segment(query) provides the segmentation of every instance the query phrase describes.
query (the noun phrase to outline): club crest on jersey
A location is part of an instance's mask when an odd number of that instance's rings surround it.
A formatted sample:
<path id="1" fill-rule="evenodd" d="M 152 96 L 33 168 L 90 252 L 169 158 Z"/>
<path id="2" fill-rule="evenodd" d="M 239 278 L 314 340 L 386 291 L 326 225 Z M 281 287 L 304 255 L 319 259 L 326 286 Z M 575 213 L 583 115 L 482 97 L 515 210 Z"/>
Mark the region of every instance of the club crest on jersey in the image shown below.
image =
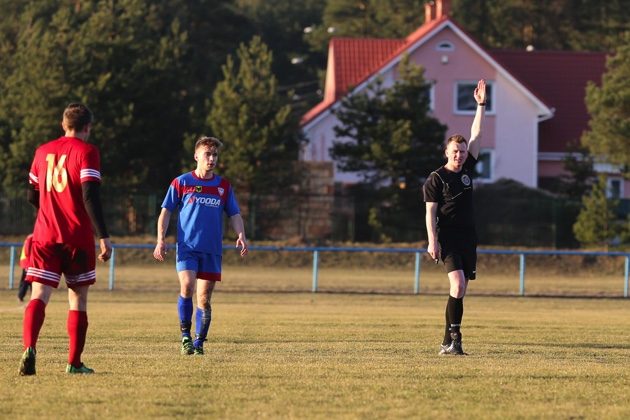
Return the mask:
<path id="1" fill-rule="evenodd" d="M 470 177 L 466 174 L 464 174 L 463 176 L 462 174 L 461 181 L 463 185 L 464 183 L 464 186 L 468 186 L 467 187 L 471 185 L 471 181 Z"/>
<path id="2" fill-rule="evenodd" d="M 223 189 L 225 188 L 219 187 L 217 189 L 220 196 L 223 196 L 225 190 Z"/>
<path id="3" fill-rule="evenodd" d="M 195 192 L 199 193 L 202 192 L 202 186 L 198 186 L 200 185 L 196 186 L 195 187 Z"/>

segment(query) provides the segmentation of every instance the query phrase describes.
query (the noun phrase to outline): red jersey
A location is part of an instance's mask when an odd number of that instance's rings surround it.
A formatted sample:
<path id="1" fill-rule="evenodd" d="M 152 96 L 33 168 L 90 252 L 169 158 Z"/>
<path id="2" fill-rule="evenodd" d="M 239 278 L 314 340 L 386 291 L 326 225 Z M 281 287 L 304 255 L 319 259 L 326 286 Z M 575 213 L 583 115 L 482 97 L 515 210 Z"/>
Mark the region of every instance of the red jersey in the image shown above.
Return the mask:
<path id="1" fill-rule="evenodd" d="M 52 243 L 63 243 L 69 245 L 94 245 L 94 239 L 91 221 L 84 205 L 81 184 L 88 181 L 101 182 L 99 150 L 94 146 L 78 138 L 68 137 L 61 137 L 42 145 L 36 151 L 29 175 L 29 182 L 39 193 L 39 208 L 33 234 L 33 241 Z"/>

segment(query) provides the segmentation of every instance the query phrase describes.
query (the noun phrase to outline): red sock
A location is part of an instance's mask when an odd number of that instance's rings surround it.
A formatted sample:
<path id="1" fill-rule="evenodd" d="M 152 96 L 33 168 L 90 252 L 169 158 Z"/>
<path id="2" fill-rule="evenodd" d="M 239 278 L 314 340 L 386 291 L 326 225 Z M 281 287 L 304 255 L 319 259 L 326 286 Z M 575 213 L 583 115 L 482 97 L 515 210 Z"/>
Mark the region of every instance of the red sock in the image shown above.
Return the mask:
<path id="1" fill-rule="evenodd" d="M 41 328 L 44 322 L 46 305 L 41 299 L 32 299 L 28 304 L 25 310 L 23 325 L 23 337 L 24 349 L 31 347 L 35 348 Z"/>
<path id="2" fill-rule="evenodd" d="M 81 355 L 83 351 L 86 339 L 86 335 L 88 326 L 87 312 L 83 311 L 69 310 L 67 321 L 67 329 L 69 337 L 69 346 L 68 363 L 73 365 L 75 367 L 80 367 L 82 363 L 81 360 Z"/>

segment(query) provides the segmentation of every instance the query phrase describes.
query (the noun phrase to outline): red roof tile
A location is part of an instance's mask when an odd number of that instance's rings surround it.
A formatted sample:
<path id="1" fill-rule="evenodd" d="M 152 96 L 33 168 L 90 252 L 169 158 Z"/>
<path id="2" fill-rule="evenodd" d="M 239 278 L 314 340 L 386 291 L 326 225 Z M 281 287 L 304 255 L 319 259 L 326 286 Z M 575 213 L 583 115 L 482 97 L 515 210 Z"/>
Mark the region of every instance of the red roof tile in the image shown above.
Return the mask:
<path id="1" fill-rule="evenodd" d="M 302 118 L 301 123 L 306 124 L 348 93 L 354 87 L 374 73 L 381 67 L 384 61 L 393 56 L 399 47 L 404 44 L 404 40 L 398 39 L 342 38 L 332 38 L 329 47 L 329 60 L 333 60 L 334 66 L 333 74 L 326 75 L 334 78 L 334 84 L 328 88 L 323 101 L 308 111 Z"/>
<path id="2" fill-rule="evenodd" d="M 334 74 L 326 77 L 334 77 L 333 91 L 325 93 L 324 100 L 311 109 L 302 117 L 301 124 L 303 125 L 309 122 L 344 96 L 354 87 L 364 82 L 389 62 L 400 55 L 411 45 L 415 43 L 448 18 L 444 16 L 421 26 L 404 39 L 347 38 L 332 38 L 329 47 L 329 60 L 333 60 L 334 66 Z"/>
<path id="3" fill-rule="evenodd" d="M 405 41 L 401 39 L 381 39 L 335 38 L 331 42 L 331 48 L 333 49 L 335 68 L 335 99 L 337 100 L 343 97 L 354 87 L 362 82 L 377 71 L 383 64 L 388 59 L 397 51 L 400 46 L 405 44 Z"/>
<path id="4" fill-rule="evenodd" d="M 494 50 L 491 55 L 508 71 L 551 108 L 555 108 L 554 116 L 550 119 L 541 123 L 539 133 L 539 152 L 564 152 L 570 142 L 579 141 L 582 133 L 587 127 L 589 117 L 585 104 L 585 89 L 588 81 L 592 81 L 600 86 L 602 74 L 605 70 L 606 53 L 580 52 L 539 51 L 528 52 L 524 51 L 508 51 Z"/>

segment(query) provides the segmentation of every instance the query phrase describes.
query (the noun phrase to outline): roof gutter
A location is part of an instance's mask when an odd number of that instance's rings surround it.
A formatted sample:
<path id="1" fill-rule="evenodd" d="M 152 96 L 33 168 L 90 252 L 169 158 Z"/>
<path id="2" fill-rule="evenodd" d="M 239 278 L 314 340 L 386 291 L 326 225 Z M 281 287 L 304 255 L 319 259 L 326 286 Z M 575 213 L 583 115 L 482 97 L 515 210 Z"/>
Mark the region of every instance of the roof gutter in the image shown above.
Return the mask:
<path id="1" fill-rule="evenodd" d="M 548 113 L 542 114 L 537 116 L 537 119 L 539 123 L 550 119 L 554 117 L 556 109 L 554 107 L 550 107 Z"/>

